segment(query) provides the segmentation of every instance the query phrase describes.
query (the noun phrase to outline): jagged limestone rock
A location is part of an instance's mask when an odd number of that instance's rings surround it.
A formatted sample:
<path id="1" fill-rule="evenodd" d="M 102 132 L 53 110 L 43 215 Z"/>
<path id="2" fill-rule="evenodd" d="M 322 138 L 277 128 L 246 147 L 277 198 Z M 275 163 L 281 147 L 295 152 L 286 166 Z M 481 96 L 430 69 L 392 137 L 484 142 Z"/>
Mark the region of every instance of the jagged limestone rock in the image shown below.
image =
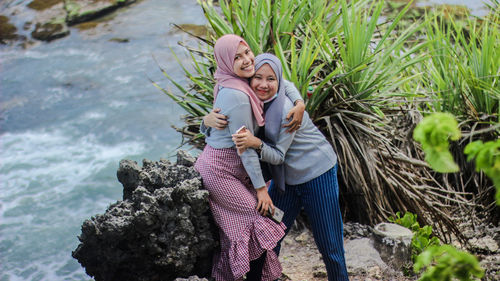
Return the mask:
<path id="1" fill-rule="evenodd" d="M 134 161 L 122 160 L 117 174 L 124 187 L 124 200 L 114 203 L 101 215 L 97 215 L 85 221 L 82 226 L 82 233 L 79 237 L 81 243 L 73 253 L 73 257 L 77 259 L 89 275 L 97 281 L 126 280 L 173 280 L 179 277 L 199 276 L 204 277 L 210 274 L 213 249 L 217 246 L 217 232 L 211 216 L 208 204 L 208 191 L 201 189 L 201 179 L 194 169 L 192 159 L 180 153 L 178 164 L 173 164 L 166 160 L 155 162 L 144 160 L 142 169 Z"/>

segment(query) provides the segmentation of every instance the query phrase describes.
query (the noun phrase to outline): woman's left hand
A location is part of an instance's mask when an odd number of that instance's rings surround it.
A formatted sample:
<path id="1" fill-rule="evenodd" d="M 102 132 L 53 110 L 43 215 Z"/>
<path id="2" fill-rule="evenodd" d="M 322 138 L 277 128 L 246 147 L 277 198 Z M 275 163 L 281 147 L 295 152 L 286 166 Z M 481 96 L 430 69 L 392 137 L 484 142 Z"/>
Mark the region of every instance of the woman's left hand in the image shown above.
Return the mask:
<path id="1" fill-rule="evenodd" d="M 288 127 L 287 131 L 285 132 L 291 133 L 299 129 L 301 125 L 305 109 L 305 105 L 303 100 L 297 100 L 296 104 L 288 113 L 286 117 L 287 121 L 288 120 L 292 117 L 293 117 L 291 121 L 287 124 L 283 125 L 283 127 Z"/>
<path id="2" fill-rule="evenodd" d="M 249 130 L 245 129 L 236 134 L 232 134 L 232 139 L 235 144 L 238 151 L 244 152 L 247 148 L 257 148 L 260 146 L 261 140 L 253 135 Z"/>

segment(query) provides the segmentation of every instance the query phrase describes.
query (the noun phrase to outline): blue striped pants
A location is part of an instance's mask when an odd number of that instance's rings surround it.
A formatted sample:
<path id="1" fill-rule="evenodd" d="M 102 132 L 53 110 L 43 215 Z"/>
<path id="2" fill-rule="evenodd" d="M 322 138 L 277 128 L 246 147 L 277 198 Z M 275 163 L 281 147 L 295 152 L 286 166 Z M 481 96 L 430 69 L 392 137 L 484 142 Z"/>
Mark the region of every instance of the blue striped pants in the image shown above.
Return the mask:
<path id="1" fill-rule="evenodd" d="M 308 182 L 297 185 L 286 185 L 286 191 L 282 194 L 272 183 L 269 189 L 269 193 L 273 201 L 274 205 L 284 211 L 283 221 L 287 228 L 286 233 L 288 233 L 301 209 L 303 207 L 309 219 L 316 244 L 323 258 L 327 271 L 329 281 L 348 281 L 347 271 L 345 263 L 343 240 L 343 225 L 339 202 L 339 191 L 337 179 L 337 163 L 333 168 L 316 178 Z M 282 239 L 274 250 L 279 254 Z"/>

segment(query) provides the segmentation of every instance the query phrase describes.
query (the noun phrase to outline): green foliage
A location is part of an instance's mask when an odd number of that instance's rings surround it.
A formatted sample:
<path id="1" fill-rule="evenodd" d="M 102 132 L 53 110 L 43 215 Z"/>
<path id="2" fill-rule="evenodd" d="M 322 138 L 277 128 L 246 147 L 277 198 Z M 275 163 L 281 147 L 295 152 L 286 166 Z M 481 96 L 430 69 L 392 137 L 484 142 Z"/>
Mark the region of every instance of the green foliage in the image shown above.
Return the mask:
<path id="1" fill-rule="evenodd" d="M 469 161 L 475 159 L 476 171 L 482 171 L 490 178 L 491 178 L 497 190 L 496 193 L 496 199 L 497 205 L 500 205 L 500 138 L 495 141 L 490 141 L 483 143 L 481 140 L 469 143 L 465 148 L 464 153 L 468 156 L 467 159 Z"/>
<path id="2" fill-rule="evenodd" d="M 210 71 L 210 67 L 215 63 L 212 55 L 208 52 L 196 51 L 197 56 L 201 57 L 203 59 L 195 59 L 192 49 L 191 55 L 194 71 L 194 73 L 190 72 L 186 67 L 184 67 L 178 57 L 174 55 L 185 75 L 191 83 L 191 88 L 187 88 L 173 79 L 165 70 L 160 67 L 160 69 L 163 74 L 176 88 L 181 94 L 176 94 L 172 90 L 163 88 L 155 82 L 151 81 L 153 85 L 168 96 L 183 108 L 190 116 L 199 117 L 206 115 L 213 108 L 213 88 L 215 84 L 214 78 Z"/>
<path id="3" fill-rule="evenodd" d="M 455 172 L 459 170 L 449 150 L 449 139 L 457 141 L 460 137 L 460 132 L 458 124 L 453 115 L 446 113 L 441 113 L 437 112 L 425 117 L 416 127 L 414 131 L 414 139 L 422 144 L 422 148 L 426 154 L 425 159 L 433 169 L 441 173 L 450 172 Z M 500 139 L 493 141 L 483 142 L 479 140 L 470 143 L 465 147 L 464 152 L 467 156 L 468 161 L 475 159 L 476 171 L 482 171 L 491 179 L 496 188 L 496 199 L 497 205 L 500 205 Z"/>
<path id="4" fill-rule="evenodd" d="M 426 57 L 417 54 L 418 50 L 424 47 L 426 43 L 418 44 L 410 48 L 406 48 L 407 40 L 423 26 L 417 22 L 412 25 L 396 36 L 395 29 L 413 2 L 411 1 L 391 20 L 391 24 L 387 27 L 382 27 L 377 24 L 385 1 L 375 1 L 366 9 L 347 5 L 347 1 L 342 0 L 342 32 L 337 35 L 338 46 L 341 62 L 341 66 L 345 75 L 341 81 L 347 85 L 349 91 L 344 93 L 348 97 L 363 100 L 370 100 L 377 99 L 381 102 L 385 102 L 387 95 L 405 83 L 419 76 L 419 74 L 404 76 L 405 70 L 421 61 Z"/>
<path id="5" fill-rule="evenodd" d="M 459 280 L 463 281 L 478 280 L 473 277 L 480 278 L 484 277 L 484 269 L 481 268 L 476 257 L 466 252 L 458 250 L 454 247 L 450 245 L 443 245 L 439 246 L 432 246 L 427 249 L 417 257 L 414 266 L 414 271 L 418 272 L 426 267 L 427 269 L 418 281 L 444 281 Z"/>
<path id="6" fill-rule="evenodd" d="M 422 145 L 422 148 L 425 153 L 425 159 L 435 171 L 443 173 L 457 172 L 459 169 L 452 156 L 449 150 L 449 140 L 458 140 L 461 134 L 458 128 L 458 124 L 454 116 L 449 113 L 436 112 L 424 118 L 416 127 L 413 135 L 414 139 Z"/>
<path id="7" fill-rule="evenodd" d="M 430 92 L 431 101 L 430 108 L 435 111 L 451 112 L 462 118 L 470 118 L 474 120 L 485 119 L 483 115 L 491 116 L 491 123 L 498 123 L 500 96 L 500 31 L 498 24 L 500 13 L 496 13 L 480 22 L 476 19 L 472 19 L 468 17 L 466 21 L 455 21 L 452 17 L 448 17 L 443 13 L 429 14 L 425 22 L 425 29 L 429 44 L 426 51 L 433 56 L 422 65 L 422 71 L 429 74 L 422 77 L 423 88 Z"/>
<path id="8" fill-rule="evenodd" d="M 432 227 L 428 225 L 421 227 L 417 220 L 417 215 L 410 212 L 406 212 L 402 218 L 400 212 L 397 212 L 395 217 L 389 217 L 388 221 L 398 224 L 407 228 L 411 230 L 414 234 L 411 242 L 412 260 L 416 261 L 415 260 L 417 256 L 429 247 L 433 246 L 440 245 L 440 242 L 438 238 L 432 235 Z"/>

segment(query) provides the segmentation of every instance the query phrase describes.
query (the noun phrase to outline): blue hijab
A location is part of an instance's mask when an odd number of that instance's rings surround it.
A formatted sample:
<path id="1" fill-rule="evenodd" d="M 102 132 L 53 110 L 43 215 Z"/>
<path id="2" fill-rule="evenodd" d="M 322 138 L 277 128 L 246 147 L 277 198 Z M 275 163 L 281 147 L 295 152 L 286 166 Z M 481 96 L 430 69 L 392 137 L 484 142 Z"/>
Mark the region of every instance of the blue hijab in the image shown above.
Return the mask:
<path id="1" fill-rule="evenodd" d="M 279 139 L 279 135 L 282 125 L 282 116 L 285 99 L 286 99 L 284 81 L 282 73 L 282 68 L 281 61 L 274 55 L 268 53 L 264 53 L 255 57 L 255 67 L 256 71 L 265 64 L 268 64 L 273 70 L 276 76 L 278 83 L 278 90 L 276 95 L 269 106 L 264 105 L 266 109 L 265 112 L 265 136 L 267 141 L 271 146 L 275 146 Z M 271 172 L 274 183 L 280 191 L 285 192 L 285 170 L 283 164 L 275 165 L 268 164 Z"/>

